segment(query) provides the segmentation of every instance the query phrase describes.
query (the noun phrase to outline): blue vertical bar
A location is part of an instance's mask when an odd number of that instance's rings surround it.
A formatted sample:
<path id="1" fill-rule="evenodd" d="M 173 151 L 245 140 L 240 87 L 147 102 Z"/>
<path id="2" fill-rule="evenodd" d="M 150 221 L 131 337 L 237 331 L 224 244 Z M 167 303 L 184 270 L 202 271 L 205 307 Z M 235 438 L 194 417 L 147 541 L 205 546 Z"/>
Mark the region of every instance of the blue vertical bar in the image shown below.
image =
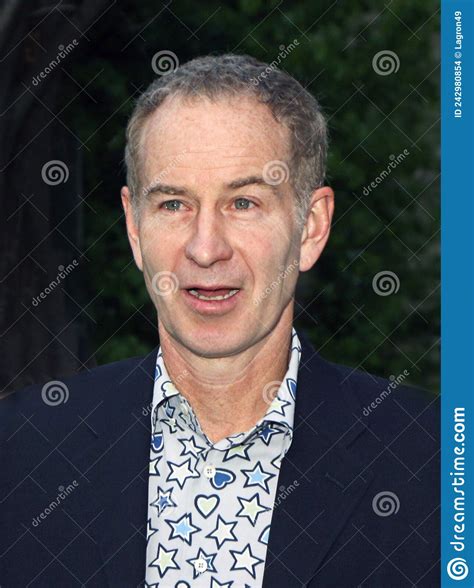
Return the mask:
<path id="1" fill-rule="evenodd" d="M 473 9 L 474 0 L 442 0 L 441 9 L 442 112 L 441 143 L 442 176 L 441 180 L 442 196 L 442 365 L 441 369 L 442 395 L 442 470 L 441 475 L 442 505 L 441 587 L 459 586 L 472 588 L 474 584 L 474 458 L 474 363 L 473 342 L 474 322 L 473 318 L 474 290 L 474 217 L 473 213 L 474 185 L 473 117 L 474 105 L 473 79 L 474 45 Z"/>

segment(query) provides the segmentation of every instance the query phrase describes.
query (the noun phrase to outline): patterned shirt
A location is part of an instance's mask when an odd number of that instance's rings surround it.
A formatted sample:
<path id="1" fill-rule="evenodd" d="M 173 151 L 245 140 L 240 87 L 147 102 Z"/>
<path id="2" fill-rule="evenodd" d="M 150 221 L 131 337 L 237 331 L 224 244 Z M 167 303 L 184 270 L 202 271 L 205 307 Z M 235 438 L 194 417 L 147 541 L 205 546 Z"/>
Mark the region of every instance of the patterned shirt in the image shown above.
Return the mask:
<path id="1" fill-rule="evenodd" d="M 249 430 L 225 438 L 213 444 L 203 431 L 191 406 L 170 380 L 165 367 L 160 346 L 158 351 L 153 396 L 149 479 L 146 569 L 146 586 L 178 588 L 231 588 L 256 587 L 262 585 L 267 547 L 281 461 L 291 445 L 292 439 L 297 375 L 301 352 L 300 341 L 293 327 L 288 368 L 282 382 L 269 382 L 262 391 L 270 403 L 266 414 Z"/>

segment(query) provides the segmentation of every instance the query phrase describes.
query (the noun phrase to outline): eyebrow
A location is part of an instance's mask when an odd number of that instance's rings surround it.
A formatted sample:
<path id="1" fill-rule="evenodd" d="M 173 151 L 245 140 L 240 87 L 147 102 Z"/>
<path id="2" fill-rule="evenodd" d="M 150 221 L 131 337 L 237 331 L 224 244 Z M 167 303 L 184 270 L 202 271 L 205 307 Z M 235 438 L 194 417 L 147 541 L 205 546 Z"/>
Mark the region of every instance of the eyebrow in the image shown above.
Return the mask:
<path id="1" fill-rule="evenodd" d="M 279 196 L 278 186 L 267 183 L 262 176 L 255 175 L 245 177 L 236 179 L 225 185 L 227 189 L 235 190 L 250 185 L 261 185 L 270 189 L 275 196 Z M 190 193 L 187 189 L 183 187 L 170 185 L 161 182 L 157 182 L 152 184 L 144 190 L 144 198 L 145 198 L 154 193 L 160 192 L 160 193 L 172 195 L 186 195 Z"/>

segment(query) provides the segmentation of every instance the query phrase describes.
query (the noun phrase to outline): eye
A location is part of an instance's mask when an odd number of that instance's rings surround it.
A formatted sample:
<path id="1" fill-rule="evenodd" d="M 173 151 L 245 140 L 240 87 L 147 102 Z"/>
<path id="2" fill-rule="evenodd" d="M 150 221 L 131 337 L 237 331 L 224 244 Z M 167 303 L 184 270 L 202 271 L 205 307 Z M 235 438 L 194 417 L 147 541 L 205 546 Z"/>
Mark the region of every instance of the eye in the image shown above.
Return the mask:
<path id="1" fill-rule="evenodd" d="M 236 206 L 237 209 L 241 210 L 245 210 L 249 209 L 249 205 L 251 204 L 255 206 L 255 205 L 251 200 L 242 197 L 235 200 Z"/>
<path id="2" fill-rule="evenodd" d="M 177 200 L 169 200 L 160 204 L 159 208 L 165 208 L 165 210 L 172 211 L 176 211 L 179 209 L 179 205 L 182 204 L 181 201 Z M 171 206 L 166 206 L 169 205 Z"/>

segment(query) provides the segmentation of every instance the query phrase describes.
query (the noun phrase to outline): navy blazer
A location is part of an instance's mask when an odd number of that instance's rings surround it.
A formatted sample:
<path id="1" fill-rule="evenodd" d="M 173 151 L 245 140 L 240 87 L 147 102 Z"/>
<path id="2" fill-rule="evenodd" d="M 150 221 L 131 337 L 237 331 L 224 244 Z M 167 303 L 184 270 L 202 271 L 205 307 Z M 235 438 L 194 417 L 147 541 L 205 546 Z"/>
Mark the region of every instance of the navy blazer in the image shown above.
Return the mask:
<path id="1" fill-rule="evenodd" d="M 282 462 L 269 539 L 263 586 L 267 588 L 367 587 L 384 588 L 440 585 L 440 528 L 439 399 L 418 388 L 401 385 L 392 390 L 387 380 L 324 360 L 301 332 L 302 353 L 298 375 L 293 443 Z M 157 347 L 147 355 L 104 365 L 63 380 L 65 397 L 55 406 L 43 401 L 41 384 L 24 388 L 0 402 L 1 447 L 0 460 L 0 583 L 3 588 L 22 586 L 142 587 L 145 573 L 150 415 Z M 55 506 L 50 505 L 62 490 L 64 497 Z"/>

